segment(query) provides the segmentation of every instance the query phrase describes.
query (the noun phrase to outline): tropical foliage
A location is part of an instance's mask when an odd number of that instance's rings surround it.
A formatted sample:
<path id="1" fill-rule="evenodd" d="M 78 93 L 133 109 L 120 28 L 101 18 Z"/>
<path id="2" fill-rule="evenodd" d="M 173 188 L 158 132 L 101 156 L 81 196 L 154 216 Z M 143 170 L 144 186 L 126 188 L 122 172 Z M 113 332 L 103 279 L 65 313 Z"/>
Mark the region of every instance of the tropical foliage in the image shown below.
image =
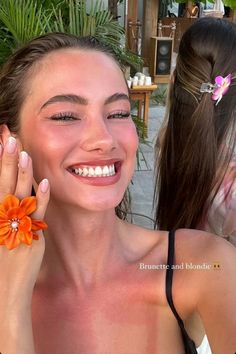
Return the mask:
<path id="1" fill-rule="evenodd" d="M 124 30 L 103 5 L 103 0 L 96 0 L 92 1 L 90 9 L 86 4 L 86 0 L 63 0 L 59 1 L 53 0 L 1 0 L 0 5 L 0 63 L 16 48 L 34 37 L 47 32 L 60 31 L 81 35 L 91 35 L 111 46 L 122 62 L 134 66 L 137 70 L 142 62 L 141 58 L 125 49 L 125 35 Z"/>

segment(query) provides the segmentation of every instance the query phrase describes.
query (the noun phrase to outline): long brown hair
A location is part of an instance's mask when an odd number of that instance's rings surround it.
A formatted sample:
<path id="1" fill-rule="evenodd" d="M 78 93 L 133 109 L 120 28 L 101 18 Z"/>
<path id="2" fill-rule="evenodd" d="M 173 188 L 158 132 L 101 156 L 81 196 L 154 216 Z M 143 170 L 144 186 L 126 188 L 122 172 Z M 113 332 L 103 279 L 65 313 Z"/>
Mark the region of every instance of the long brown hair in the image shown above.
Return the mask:
<path id="1" fill-rule="evenodd" d="M 162 136 L 161 144 L 156 144 L 156 185 L 154 199 L 156 206 L 156 227 L 162 229 L 195 228 L 203 221 L 206 211 L 212 203 L 224 176 L 235 148 L 236 136 L 236 25 L 225 20 L 213 18 L 202 18 L 195 22 L 183 35 L 180 45 L 173 82 L 170 88 L 166 127 Z M 210 93 L 200 93 L 202 83 L 213 83 L 216 76 L 226 76 L 233 73 L 233 79 L 229 89 L 217 106 L 213 100 Z"/>
<path id="2" fill-rule="evenodd" d="M 68 48 L 76 48 L 84 50 L 92 50 L 104 53 L 115 61 L 123 73 L 123 68 L 121 64 L 112 49 L 100 42 L 92 36 L 80 37 L 74 35 L 63 33 L 48 33 L 32 40 L 21 48 L 15 51 L 0 70 L 0 124 L 6 124 L 11 132 L 17 133 L 20 127 L 19 113 L 26 97 L 26 87 L 25 83 L 30 75 L 33 75 L 33 69 L 38 62 L 48 54 L 52 52 Z M 124 219 L 126 218 L 128 212 L 130 212 L 130 197 L 128 191 L 127 191 L 121 202 L 116 208 L 116 213 L 119 218 Z"/>

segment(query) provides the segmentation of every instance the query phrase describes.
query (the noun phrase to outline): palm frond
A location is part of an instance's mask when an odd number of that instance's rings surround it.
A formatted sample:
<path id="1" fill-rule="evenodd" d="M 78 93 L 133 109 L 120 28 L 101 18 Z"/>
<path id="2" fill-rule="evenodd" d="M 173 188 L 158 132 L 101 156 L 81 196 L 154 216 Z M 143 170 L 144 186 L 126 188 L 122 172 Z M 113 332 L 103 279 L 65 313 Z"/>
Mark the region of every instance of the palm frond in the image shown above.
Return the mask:
<path id="1" fill-rule="evenodd" d="M 131 65 L 138 71 L 143 62 L 141 58 L 135 54 L 128 51 L 123 44 L 125 41 L 125 33 L 124 29 L 113 17 L 110 11 L 106 9 L 102 0 L 93 0 L 90 7 L 86 7 L 86 0 L 62 0 L 58 5 L 52 5 L 54 19 L 48 28 L 50 32 L 56 31 L 69 33 L 81 36 L 91 35 L 95 37 L 112 48 L 122 63 Z M 64 17 L 69 18 L 66 22 Z"/>
<path id="2" fill-rule="evenodd" d="M 10 36 L 6 30 L 1 28 L 0 31 L 0 67 L 4 62 L 6 57 L 7 58 L 12 53 L 12 49 L 14 45 L 12 37 Z"/>
<path id="3" fill-rule="evenodd" d="M 48 11 L 43 11 L 41 4 L 39 7 L 35 1 L 27 0 L 1 0 L 0 7 L 0 20 L 3 26 L 12 37 L 14 40 L 16 46 L 20 45 L 35 37 L 44 33 L 46 27 L 50 19 L 51 13 Z"/>

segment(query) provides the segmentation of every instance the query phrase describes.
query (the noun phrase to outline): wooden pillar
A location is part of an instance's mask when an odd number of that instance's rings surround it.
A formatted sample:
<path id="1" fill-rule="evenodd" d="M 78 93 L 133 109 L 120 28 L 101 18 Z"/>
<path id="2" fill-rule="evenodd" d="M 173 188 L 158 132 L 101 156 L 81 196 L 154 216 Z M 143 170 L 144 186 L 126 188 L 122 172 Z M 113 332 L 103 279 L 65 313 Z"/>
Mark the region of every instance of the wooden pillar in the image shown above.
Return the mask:
<path id="1" fill-rule="evenodd" d="M 131 21 L 135 23 L 137 22 L 138 12 L 138 0 L 128 0 L 128 10 L 127 21 Z"/>
<path id="2" fill-rule="evenodd" d="M 191 16 L 193 9 L 194 5 L 192 1 L 187 1 L 186 8 L 186 16 L 187 18 L 191 18 Z"/>
<path id="3" fill-rule="evenodd" d="M 128 11 L 127 15 L 126 32 L 127 42 L 127 46 L 129 50 L 135 53 L 137 53 L 138 41 L 138 28 L 137 24 L 138 12 L 138 0 L 127 0 L 128 2 Z"/>
<path id="4" fill-rule="evenodd" d="M 157 36 L 157 32 L 158 16 L 159 1 L 155 0 L 144 0 L 143 13 L 143 35 L 142 42 L 143 40 L 142 51 L 142 55 L 144 59 L 144 65 L 150 66 L 150 55 L 151 37 L 153 36 Z"/>
<path id="5" fill-rule="evenodd" d="M 231 8 L 230 13 L 230 18 L 232 18 L 232 22 L 236 23 L 236 10 L 232 10 Z"/>

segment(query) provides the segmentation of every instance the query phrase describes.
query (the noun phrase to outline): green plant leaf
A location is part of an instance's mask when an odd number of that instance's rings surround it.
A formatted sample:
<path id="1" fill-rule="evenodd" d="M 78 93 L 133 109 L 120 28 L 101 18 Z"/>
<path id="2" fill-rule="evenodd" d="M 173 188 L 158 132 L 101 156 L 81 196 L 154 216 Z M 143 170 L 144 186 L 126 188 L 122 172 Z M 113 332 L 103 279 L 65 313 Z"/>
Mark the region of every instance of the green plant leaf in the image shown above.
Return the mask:
<path id="1" fill-rule="evenodd" d="M 224 1 L 224 5 L 229 7 L 234 10 L 236 10 L 236 0 L 224 0 L 223 3 Z"/>
<path id="2" fill-rule="evenodd" d="M 51 14 L 49 10 L 43 12 L 42 5 L 37 6 L 37 2 L 29 0 L 1 0 L 0 7 L 0 20 L 3 26 L 7 32 L 11 35 L 14 40 L 16 47 L 26 42 L 36 36 L 40 35 L 44 32 L 46 27 L 50 20 Z"/>

